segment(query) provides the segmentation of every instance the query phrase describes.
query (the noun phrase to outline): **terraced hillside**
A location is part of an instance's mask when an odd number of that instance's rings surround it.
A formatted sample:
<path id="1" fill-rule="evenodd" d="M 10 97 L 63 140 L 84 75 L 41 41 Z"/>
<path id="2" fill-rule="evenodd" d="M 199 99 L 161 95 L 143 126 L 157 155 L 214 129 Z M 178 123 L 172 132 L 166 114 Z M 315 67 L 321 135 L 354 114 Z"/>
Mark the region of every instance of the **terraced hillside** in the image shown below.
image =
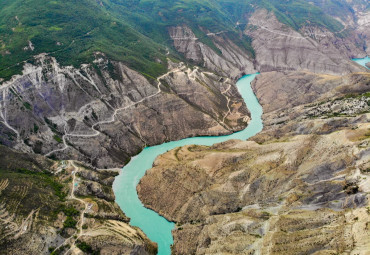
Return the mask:
<path id="1" fill-rule="evenodd" d="M 87 252 L 97 252 L 113 254 L 121 254 L 125 252 L 133 252 L 137 254 L 156 254 L 156 244 L 151 243 L 141 231 L 130 226 L 129 220 L 122 212 L 114 201 L 114 196 L 111 187 L 116 172 L 98 172 L 70 161 L 57 162 L 32 154 L 19 153 L 0 145 L 0 234 L 0 242 L 1 254 L 61 254 L 68 251 L 81 250 Z"/>

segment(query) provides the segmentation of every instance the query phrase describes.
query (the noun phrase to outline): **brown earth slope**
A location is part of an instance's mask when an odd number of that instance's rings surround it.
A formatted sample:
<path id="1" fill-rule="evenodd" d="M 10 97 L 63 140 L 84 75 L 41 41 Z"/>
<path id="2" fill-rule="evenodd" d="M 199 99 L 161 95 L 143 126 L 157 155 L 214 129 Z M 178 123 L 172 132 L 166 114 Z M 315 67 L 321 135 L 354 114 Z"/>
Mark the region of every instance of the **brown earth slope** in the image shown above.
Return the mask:
<path id="1" fill-rule="evenodd" d="M 367 73 L 333 78 L 323 87 L 318 86 L 325 77 L 311 77 L 307 83 L 297 79 L 295 73 L 290 73 L 271 84 L 271 89 L 282 84 L 278 94 L 287 100 L 276 109 L 266 93 L 259 93 L 262 89 L 258 84 L 264 84 L 264 74 L 259 77 L 254 86 L 266 112 L 264 119 L 269 121 L 262 132 L 250 141 L 230 141 L 212 146 L 187 146 L 175 149 L 158 157 L 153 166 L 142 179 L 137 189 L 140 197 L 144 204 L 169 219 L 176 222 L 177 226 L 173 233 L 175 241 L 173 248 L 173 254 L 370 254 L 370 231 L 368 225 L 370 221 L 369 201 L 370 183 L 369 169 L 370 155 L 370 98 L 368 93 L 369 77 Z M 293 95 L 290 83 L 303 86 L 307 96 Z M 302 98 L 311 104 L 297 105 L 297 98 Z"/>
<path id="2" fill-rule="evenodd" d="M 140 254 L 145 255 L 156 254 L 157 246 L 148 239 L 142 231 L 129 225 L 129 220 L 114 201 L 114 195 L 111 188 L 116 172 L 108 171 L 96 171 L 74 162 L 68 161 L 56 162 L 37 155 L 17 152 L 0 145 L 0 254 L 82 254 L 82 250 L 87 253 L 114 254 Z"/>

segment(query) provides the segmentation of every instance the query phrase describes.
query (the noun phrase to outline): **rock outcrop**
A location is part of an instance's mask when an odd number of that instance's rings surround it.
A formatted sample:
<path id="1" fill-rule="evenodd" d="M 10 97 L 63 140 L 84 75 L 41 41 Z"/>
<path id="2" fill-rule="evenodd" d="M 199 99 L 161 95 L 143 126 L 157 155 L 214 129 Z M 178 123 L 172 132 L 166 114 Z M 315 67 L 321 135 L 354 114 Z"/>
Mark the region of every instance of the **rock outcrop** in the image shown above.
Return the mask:
<path id="1" fill-rule="evenodd" d="M 283 75 L 275 72 L 261 75 L 254 83 L 254 87 L 265 111 L 264 118 L 267 122 L 263 131 L 249 141 L 230 141 L 212 146 L 187 146 L 175 149 L 157 158 L 152 169 L 147 172 L 137 188 L 139 195 L 145 206 L 158 212 L 168 219 L 176 222 L 177 226 L 173 233 L 174 237 L 173 254 L 254 254 L 328 254 L 332 253 L 347 254 L 366 254 L 370 252 L 368 223 L 370 219 L 369 208 L 369 166 L 370 158 L 369 135 L 369 73 L 363 73 L 346 76 L 326 76 L 310 73 L 287 73 Z M 294 83 L 306 93 L 294 95 L 291 86 Z M 273 99 L 272 94 L 279 94 L 280 98 Z M 272 82 L 272 77 L 280 77 L 276 82 Z M 275 100 L 283 103 L 274 105 Z M 267 75 L 271 82 L 267 85 Z M 279 92 L 274 91 L 276 85 Z"/>
<path id="2" fill-rule="evenodd" d="M 357 18 L 357 25 L 356 30 L 361 36 L 365 41 L 366 45 L 364 47 L 366 50 L 367 55 L 370 56 L 370 11 L 363 10 L 359 9 L 361 10 L 357 10 L 356 14 Z"/>
<path id="3" fill-rule="evenodd" d="M 244 128 L 246 124 L 242 119 L 249 114 L 232 80 L 197 68 L 190 68 L 181 63 L 169 63 L 169 72 L 150 82 L 141 74 L 130 69 L 121 63 L 108 60 L 101 54 L 97 54 L 93 65 L 82 65 L 80 69 L 59 66 L 55 59 L 42 55 L 37 57 L 34 64 L 26 64 L 23 75 L 16 76 L 10 81 L 2 84 L 0 88 L 1 117 L 0 124 L 1 143 L 21 150 L 34 152 L 55 158 L 80 160 L 101 168 L 122 166 L 131 156 L 136 154 L 145 146 L 198 135 L 214 135 L 227 134 Z"/>
<path id="4" fill-rule="evenodd" d="M 222 31 L 215 33 L 206 32 L 206 38 L 212 42 L 216 48 L 215 50 L 200 41 L 189 27 L 184 25 L 169 28 L 169 34 L 174 44 L 175 49 L 180 53 L 184 54 L 185 58 L 198 64 L 202 64 L 207 68 L 223 75 L 228 76 L 234 79 L 240 78 L 241 74 L 250 74 L 255 72 L 253 61 L 249 55 L 227 37 L 227 31 Z M 214 52 L 216 49 L 220 52 Z"/>
<path id="5" fill-rule="evenodd" d="M 359 48 L 355 40 L 350 37 L 342 39 L 337 35 L 322 28 L 314 27 L 302 27 L 299 32 L 290 27 L 279 22 L 273 13 L 260 8 L 249 18 L 245 33 L 254 39 L 252 45 L 256 53 L 256 69 L 261 72 L 289 70 L 308 70 L 316 73 L 343 74 L 362 70 L 362 68 L 349 59 L 355 56 L 365 56 L 363 49 Z"/>
<path id="6" fill-rule="evenodd" d="M 339 96 L 343 93 L 362 93 L 370 90 L 370 72 L 356 73 L 343 76 L 338 75 L 318 74 L 307 72 L 299 71 L 297 72 L 268 72 L 260 74 L 252 83 L 252 87 L 262 107 L 265 114 L 278 110 L 281 111 L 292 107 L 309 103 L 317 100 L 335 96 Z"/>

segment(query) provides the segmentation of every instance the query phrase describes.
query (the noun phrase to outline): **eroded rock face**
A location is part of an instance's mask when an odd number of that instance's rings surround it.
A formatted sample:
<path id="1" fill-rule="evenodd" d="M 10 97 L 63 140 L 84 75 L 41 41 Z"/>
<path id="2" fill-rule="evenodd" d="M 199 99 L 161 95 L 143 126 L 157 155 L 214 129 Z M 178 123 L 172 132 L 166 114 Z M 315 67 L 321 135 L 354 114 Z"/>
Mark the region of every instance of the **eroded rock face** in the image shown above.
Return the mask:
<path id="1" fill-rule="evenodd" d="M 98 54 L 94 65 L 84 65 L 79 69 L 59 66 L 55 59 L 42 55 L 37 58 L 35 65 L 26 64 L 23 75 L 14 77 L 11 81 L 4 83 L 0 88 L 1 116 L 0 129 L 2 143 L 15 148 L 59 158 L 76 159 L 87 162 L 100 168 L 122 166 L 129 157 L 137 153 L 146 145 L 152 145 L 196 135 L 219 135 L 242 129 L 247 125 L 242 119 L 249 114 L 232 80 L 228 78 L 203 71 L 196 67 L 192 69 L 182 64 L 170 63 L 171 71 L 151 83 L 142 75 L 128 68 L 121 63 L 113 62 Z"/>
<path id="2" fill-rule="evenodd" d="M 370 127 L 368 123 L 359 125 L 358 130 L 348 130 L 319 136 L 311 135 L 291 137 L 285 142 L 272 142 L 261 145 L 251 142 L 242 142 L 232 141 L 210 147 L 188 146 L 172 151 L 157 159 L 155 167 L 149 171 L 138 186 L 139 196 L 146 206 L 157 211 L 169 219 L 178 222 L 179 226 L 174 232 L 175 239 L 174 254 L 211 254 L 217 251 L 231 253 L 259 251 L 263 254 L 274 254 L 279 251 L 291 254 L 305 253 L 312 249 L 331 251 L 337 249 L 342 252 L 356 247 L 355 243 L 346 238 L 347 234 L 355 239 L 356 231 L 350 230 L 353 225 L 360 229 L 365 228 L 366 222 L 370 219 L 364 207 L 368 204 L 367 192 L 368 176 L 360 171 L 359 166 L 368 162 L 369 149 L 359 146 L 367 140 L 364 135 Z M 353 215 L 359 215 L 363 218 L 356 222 Z M 328 228 L 332 229 L 329 239 L 326 235 Z M 346 208 L 357 208 L 348 214 Z M 272 249 L 267 250 L 269 242 Z M 305 238 L 305 244 L 300 243 Z"/>
<path id="3" fill-rule="evenodd" d="M 304 72 L 300 71 L 296 72 L 267 72 L 260 75 L 252 82 L 252 87 L 263 108 L 264 114 L 277 110 L 284 110 L 296 106 L 301 105 L 332 96 L 337 96 L 343 93 L 362 93 L 370 90 L 370 73 L 356 73 L 344 76 L 323 74 L 317 74 L 310 72 Z"/>
<path id="4" fill-rule="evenodd" d="M 298 32 L 287 26 L 279 22 L 273 13 L 260 9 L 255 12 L 250 18 L 245 33 L 253 38 L 252 45 L 256 53 L 257 70 L 261 72 L 271 71 L 294 70 L 308 70 L 317 73 L 342 74 L 363 70 L 350 60 L 353 56 L 365 56 L 364 51 L 356 45 L 356 41 L 349 39 L 341 39 L 334 34 L 326 30 L 315 27 L 304 27 Z"/>
<path id="5" fill-rule="evenodd" d="M 370 11 L 360 10 L 359 9 L 356 13 L 357 19 L 358 17 L 357 24 L 357 31 L 362 37 L 365 40 L 366 44 L 365 46 L 367 55 L 369 56 L 370 54 Z"/>
<path id="6" fill-rule="evenodd" d="M 261 143 L 272 138 L 276 139 L 303 134 L 326 134 L 338 130 L 345 129 L 357 123 L 366 122 L 367 118 L 363 113 L 369 111 L 369 98 L 367 93 L 370 89 L 370 73 L 356 73 L 344 76 L 325 75 L 309 73 L 291 72 L 284 73 L 273 72 L 261 74 L 252 85 L 252 86 L 263 107 L 263 112 L 264 132 L 258 134 L 252 139 Z M 314 123 L 311 119 L 315 119 Z"/>
<path id="7" fill-rule="evenodd" d="M 334 178 L 338 173 L 342 173 L 355 165 L 354 159 L 344 156 L 354 151 L 359 143 L 354 143 L 345 137 L 353 133 L 349 131 L 338 134 L 333 134 L 320 137 L 310 136 L 292 137 L 290 142 L 280 143 L 269 143 L 265 145 L 259 145 L 253 142 L 238 143 L 230 141 L 230 145 L 220 144 L 209 148 L 203 147 L 184 147 L 162 157 L 171 160 L 165 160 L 160 157 L 156 160 L 156 165 L 142 180 L 138 189 L 140 196 L 146 205 L 153 207 L 170 219 L 179 222 L 188 222 L 192 220 L 203 220 L 207 215 L 221 214 L 228 211 L 234 212 L 239 208 L 257 203 L 265 203 L 270 200 L 277 199 L 280 195 L 297 187 L 297 183 L 304 184 L 299 189 L 312 194 L 304 198 L 300 203 L 304 204 L 320 203 L 330 208 L 331 199 L 341 201 L 340 208 L 351 205 L 351 200 L 358 201 L 362 205 L 365 195 L 360 193 L 351 199 L 341 192 L 346 182 L 326 182 L 327 178 L 345 181 L 344 176 Z M 367 131 L 368 125 L 362 126 L 357 132 L 359 136 Z M 150 188 L 160 179 L 163 183 L 154 190 Z M 342 142 L 340 146 L 330 149 L 332 142 L 337 143 Z M 158 202 L 154 197 L 161 193 L 162 198 Z M 319 186 L 315 187 L 317 181 L 322 184 L 321 192 Z M 326 192 L 322 193 L 324 186 L 328 186 Z M 333 189 L 332 194 L 328 193 L 329 189 Z M 340 153 L 336 153 L 337 149 Z"/>
<path id="8" fill-rule="evenodd" d="M 208 32 L 207 36 L 214 44 L 217 47 L 221 54 L 217 53 L 208 46 L 201 42 L 198 39 L 190 28 L 184 25 L 182 26 L 171 27 L 169 30 L 169 34 L 174 44 L 176 50 L 184 55 L 187 59 L 199 64 L 202 64 L 207 68 L 216 72 L 234 78 L 232 79 L 240 78 L 241 74 L 248 74 L 255 73 L 254 65 L 249 55 L 225 36 L 223 36 L 224 30 L 217 33 L 212 33 Z"/>
<path id="9" fill-rule="evenodd" d="M 370 242 L 367 223 L 370 219 L 368 211 L 370 179 L 368 171 L 370 159 L 369 134 L 370 122 L 368 98 L 369 74 L 363 73 L 340 77 L 336 76 L 326 76 L 310 73 L 279 73 L 261 74 L 253 85 L 264 109 L 265 130 L 248 141 L 230 141 L 212 146 L 187 146 L 175 149 L 157 158 L 152 168 L 143 178 L 137 188 L 139 196 L 145 206 L 176 222 L 177 226 L 173 233 L 175 242 L 173 248 L 173 254 L 213 254 L 217 253 L 232 254 L 306 254 L 310 253 L 323 254 L 333 253 L 349 254 L 353 253 L 366 254 L 370 251 L 366 244 Z M 295 96 L 293 84 L 306 92 Z M 269 97 L 266 93 L 270 88 L 278 98 Z M 274 100 L 283 102 L 273 106 Z M 306 104 L 300 105 L 299 100 Z M 267 82 L 268 75 L 271 82 Z"/>

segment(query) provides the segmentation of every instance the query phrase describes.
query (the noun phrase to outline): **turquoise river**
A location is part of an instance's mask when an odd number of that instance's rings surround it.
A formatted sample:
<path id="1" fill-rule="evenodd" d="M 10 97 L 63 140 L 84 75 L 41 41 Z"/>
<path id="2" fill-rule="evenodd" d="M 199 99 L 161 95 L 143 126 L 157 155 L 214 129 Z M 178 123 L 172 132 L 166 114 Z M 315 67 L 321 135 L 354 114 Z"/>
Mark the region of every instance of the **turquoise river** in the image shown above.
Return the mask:
<path id="1" fill-rule="evenodd" d="M 191 144 L 204 145 L 210 145 L 232 139 L 238 139 L 245 140 L 261 131 L 263 127 L 261 116 L 262 116 L 262 108 L 254 94 L 250 85 L 257 74 L 243 76 L 236 84 L 239 91 L 247 105 L 247 107 L 251 113 L 251 120 L 247 128 L 242 131 L 234 133 L 230 135 L 211 137 L 199 137 L 187 138 L 182 140 L 165 143 L 155 146 L 145 148 L 141 153 L 134 157 L 122 170 L 119 176 L 116 177 L 113 187 L 116 197 L 116 201 L 127 216 L 131 218 L 131 225 L 140 227 L 150 239 L 158 244 L 158 255 L 171 255 L 170 246 L 173 242 L 171 231 L 174 227 L 174 223 L 168 221 L 153 211 L 144 207 L 139 199 L 136 191 L 136 187 L 147 170 L 151 168 L 154 161 L 157 156 L 177 147 Z"/>
<path id="2" fill-rule="evenodd" d="M 136 191 L 136 187 L 147 170 L 151 168 L 154 161 L 157 156 L 177 147 L 191 144 L 204 145 L 210 145 L 232 139 L 236 139 L 245 140 L 253 136 L 262 130 L 263 126 L 262 119 L 262 108 L 253 92 L 250 85 L 257 74 L 243 76 L 236 84 L 239 91 L 246 103 L 247 107 L 251 113 L 251 120 L 247 128 L 242 131 L 225 136 L 211 137 L 199 137 L 189 138 L 177 141 L 170 142 L 155 146 L 145 148 L 141 153 L 134 157 L 122 170 L 119 176 L 116 177 L 113 187 L 116 197 L 116 201 L 127 216 L 131 218 L 131 224 L 142 229 L 147 236 L 153 241 L 158 243 L 158 255 L 167 255 L 171 254 L 170 245 L 173 244 L 173 238 L 170 231 L 174 228 L 174 223 L 168 221 L 155 212 L 144 207 L 139 199 Z M 353 59 L 354 61 L 363 66 L 370 61 L 369 57 L 361 59 Z"/>
<path id="3" fill-rule="evenodd" d="M 362 58 L 352 59 L 352 60 L 365 67 L 365 68 L 370 69 L 370 68 L 367 67 L 366 64 L 366 63 L 370 62 L 370 57 L 368 56 L 364 58 Z"/>

